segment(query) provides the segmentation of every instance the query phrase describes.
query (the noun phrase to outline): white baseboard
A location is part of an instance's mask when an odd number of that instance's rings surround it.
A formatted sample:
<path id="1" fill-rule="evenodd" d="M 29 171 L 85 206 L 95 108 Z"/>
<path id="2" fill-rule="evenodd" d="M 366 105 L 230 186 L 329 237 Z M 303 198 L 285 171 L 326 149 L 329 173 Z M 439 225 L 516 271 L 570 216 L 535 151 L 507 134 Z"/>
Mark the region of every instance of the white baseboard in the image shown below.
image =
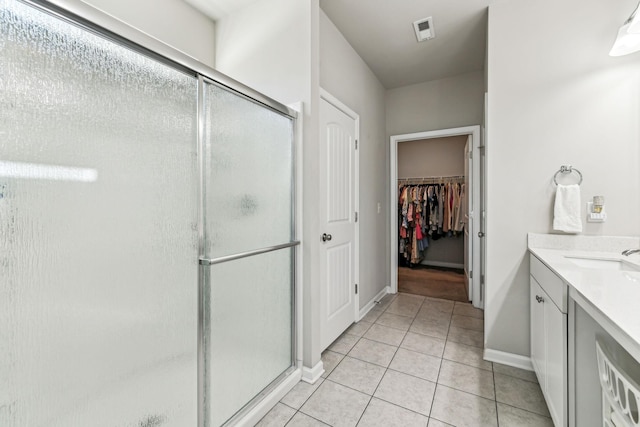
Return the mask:
<path id="1" fill-rule="evenodd" d="M 235 425 L 239 427 L 250 427 L 255 425 L 301 380 L 301 370 L 298 369 L 288 377 L 266 397 L 254 407 L 243 417 Z"/>
<path id="2" fill-rule="evenodd" d="M 359 316 L 357 320 L 360 321 L 370 310 L 376 306 L 376 301 L 378 301 L 383 298 L 386 294 L 390 293 L 390 286 L 387 286 L 384 288 L 368 303 L 364 307 L 359 310 Z"/>
<path id="3" fill-rule="evenodd" d="M 428 266 L 440 267 L 451 268 L 460 269 L 464 269 L 464 264 L 446 262 L 432 261 L 423 261 L 422 260 L 421 265 Z"/>
<path id="4" fill-rule="evenodd" d="M 485 349 L 483 356 L 485 360 L 502 364 L 530 371 L 534 370 L 530 358 L 525 356 L 500 351 L 491 349 Z"/>
<path id="5" fill-rule="evenodd" d="M 322 375 L 324 373 L 324 369 L 322 359 L 312 368 L 304 367 L 302 369 L 301 380 L 310 384 L 314 384 Z"/>

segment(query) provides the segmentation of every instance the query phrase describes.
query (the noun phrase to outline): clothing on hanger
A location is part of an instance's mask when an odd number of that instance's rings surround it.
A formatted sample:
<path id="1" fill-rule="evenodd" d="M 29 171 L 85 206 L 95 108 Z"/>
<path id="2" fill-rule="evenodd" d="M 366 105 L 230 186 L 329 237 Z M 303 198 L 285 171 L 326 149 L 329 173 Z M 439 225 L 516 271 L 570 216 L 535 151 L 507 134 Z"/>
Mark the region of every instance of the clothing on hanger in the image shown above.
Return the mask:
<path id="1" fill-rule="evenodd" d="M 463 183 L 443 179 L 442 181 L 431 184 L 403 184 L 398 186 L 398 226 L 399 244 L 398 249 L 401 256 L 408 264 L 416 264 L 421 262 L 429 245 L 429 239 L 437 240 L 441 238 L 461 235 L 464 228 L 464 210 L 465 187 Z"/>

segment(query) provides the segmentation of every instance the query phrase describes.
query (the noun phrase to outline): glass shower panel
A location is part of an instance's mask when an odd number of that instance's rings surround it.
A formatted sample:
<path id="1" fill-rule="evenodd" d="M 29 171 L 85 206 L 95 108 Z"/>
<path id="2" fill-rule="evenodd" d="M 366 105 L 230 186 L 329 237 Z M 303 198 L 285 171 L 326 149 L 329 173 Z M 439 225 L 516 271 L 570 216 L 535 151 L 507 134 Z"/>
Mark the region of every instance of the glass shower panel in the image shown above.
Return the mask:
<path id="1" fill-rule="evenodd" d="M 213 265 L 202 266 L 205 288 L 204 310 L 205 352 L 205 418 L 207 427 L 217 427 L 227 422 L 285 374 L 294 365 L 293 351 L 294 248 L 289 247 L 264 253 L 259 251 L 281 245 L 291 245 L 293 237 L 293 120 L 225 88 L 206 82 L 203 86 L 205 123 L 204 132 L 204 259 L 213 259 Z"/>
<path id="2" fill-rule="evenodd" d="M 197 79 L 126 47 L 16 0 L 0 0 L 0 258 L 0 425 L 9 427 L 140 426 L 195 426 L 197 422 L 197 172 L 196 149 Z"/>
<path id="3" fill-rule="evenodd" d="M 212 258 L 244 252 L 253 249 L 288 243 L 292 240 L 292 120 L 241 96 L 212 84 L 206 84 L 204 93 L 205 123 L 206 200 L 205 219 L 207 234 L 205 246 L 205 256 Z"/>
<path id="4" fill-rule="evenodd" d="M 207 427 L 220 426 L 242 408 L 271 383 L 293 365 L 292 354 L 292 268 L 294 249 L 289 248 L 281 250 L 210 266 L 211 287 L 206 298 L 205 320 L 208 386 L 206 396 L 210 406 Z"/>

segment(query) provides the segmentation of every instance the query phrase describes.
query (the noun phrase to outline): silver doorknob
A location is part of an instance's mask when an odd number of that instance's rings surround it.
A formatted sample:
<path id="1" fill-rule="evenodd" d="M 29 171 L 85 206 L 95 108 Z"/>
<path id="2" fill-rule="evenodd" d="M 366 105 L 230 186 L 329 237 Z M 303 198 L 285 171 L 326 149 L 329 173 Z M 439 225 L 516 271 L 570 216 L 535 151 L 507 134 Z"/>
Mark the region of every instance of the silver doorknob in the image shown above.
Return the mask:
<path id="1" fill-rule="evenodd" d="M 481 231 L 479 233 L 478 231 L 478 236 L 479 238 L 483 238 L 485 235 L 485 233 Z"/>
<path id="2" fill-rule="evenodd" d="M 322 238 L 322 242 L 331 241 L 332 237 L 332 235 L 331 234 L 323 233 Z"/>
<path id="3" fill-rule="evenodd" d="M 538 303 L 542 303 L 544 302 L 544 298 L 540 296 L 536 295 L 536 297 L 535 297 Z"/>

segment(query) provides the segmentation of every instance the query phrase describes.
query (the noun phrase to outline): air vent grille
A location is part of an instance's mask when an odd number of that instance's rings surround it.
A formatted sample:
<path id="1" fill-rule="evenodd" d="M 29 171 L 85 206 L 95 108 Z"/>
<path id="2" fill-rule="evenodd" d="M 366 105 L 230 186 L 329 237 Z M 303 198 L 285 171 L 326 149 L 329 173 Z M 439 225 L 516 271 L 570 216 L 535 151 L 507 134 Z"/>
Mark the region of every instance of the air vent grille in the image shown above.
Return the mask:
<path id="1" fill-rule="evenodd" d="M 430 25 L 429 21 L 418 22 L 418 27 L 419 31 L 425 31 L 430 29 Z"/>
<path id="2" fill-rule="evenodd" d="M 419 42 L 435 38 L 435 33 L 433 25 L 433 17 L 428 17 L 414 22 L 413 24 L 417 39 Z"/>

